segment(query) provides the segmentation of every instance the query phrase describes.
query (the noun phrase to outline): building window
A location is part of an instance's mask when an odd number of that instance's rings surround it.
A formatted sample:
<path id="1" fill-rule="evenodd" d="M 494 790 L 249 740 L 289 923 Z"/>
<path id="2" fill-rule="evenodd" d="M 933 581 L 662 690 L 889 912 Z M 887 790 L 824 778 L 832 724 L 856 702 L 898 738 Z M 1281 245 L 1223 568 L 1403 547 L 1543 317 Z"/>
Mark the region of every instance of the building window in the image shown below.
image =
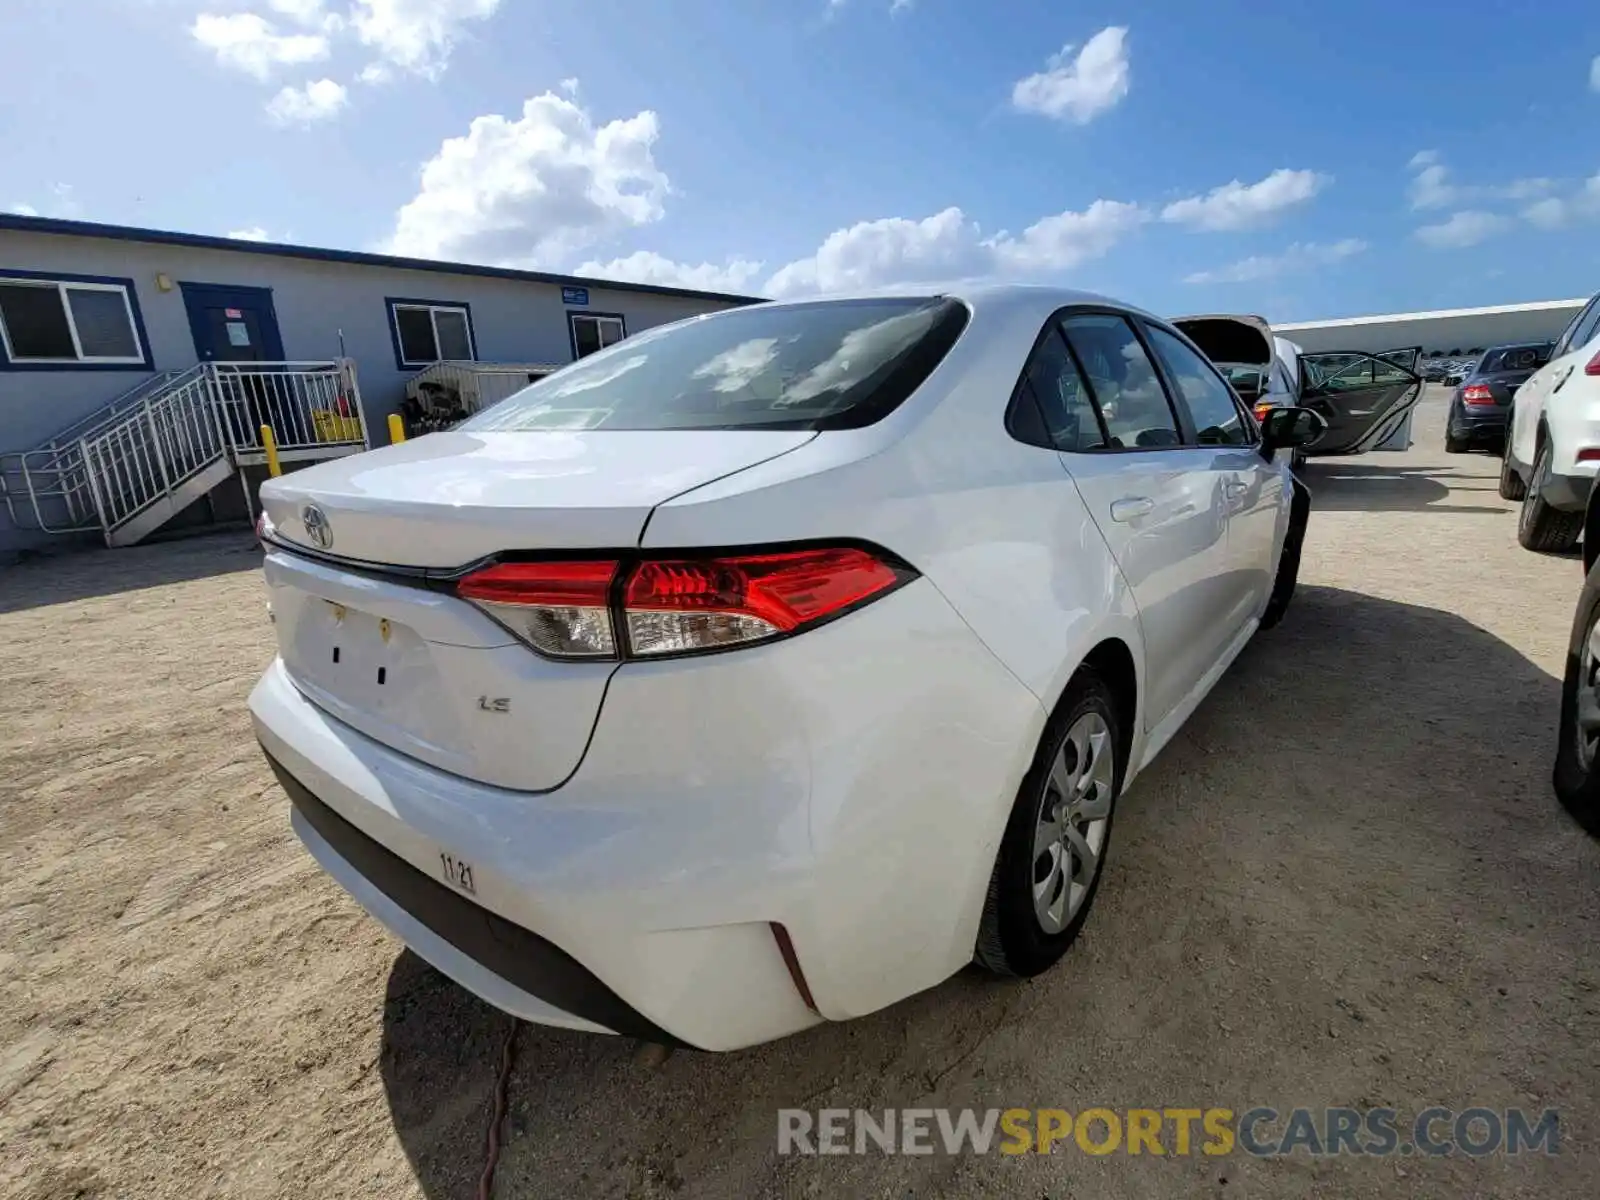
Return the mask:
<path id="1" fill-rule="evenodd" d="M 0 342 L 7 364 L 21 366 L 148 366 L 148 361 L 134 304 L 131 282 L 45 277 L 29 274 L 0 272 Z"/>
<path id="2" fill-rule="evenodd" d="M 575 360 L 610 346 L 626 337 L 625 321 L 621 314 L 585 313 L 569 313 L 569 319 L 573 356 Z"/>
<path id="3" fill-rule="evenodd" d="M 390 299 L 389 304 L 397 363 L 402 368 L 421 368 L 442 360 L 471 361 L 477 359 L 469 305 L 461 303 Z"/>

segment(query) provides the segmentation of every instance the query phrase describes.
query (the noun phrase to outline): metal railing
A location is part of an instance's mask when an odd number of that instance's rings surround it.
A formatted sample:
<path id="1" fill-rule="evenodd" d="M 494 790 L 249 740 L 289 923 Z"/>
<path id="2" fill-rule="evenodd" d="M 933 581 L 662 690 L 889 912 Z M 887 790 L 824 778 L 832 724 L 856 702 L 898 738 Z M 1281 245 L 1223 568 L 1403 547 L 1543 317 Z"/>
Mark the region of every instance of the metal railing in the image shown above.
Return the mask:
<path id="1" fill-rule="evenodd" d="M 261 452 L 260 426 L 270 425 L 281 453 L 335 446 L 368 445 L 353 359 L 315 362 L 243 363 L 207 364 L 218 413 L 230 446 L 236 451 Z"/>
<path id="2" fill-rule="evenodd" d="M 13 527 L 51 533 L 75 533 L 99 527 L 88 475 L 81 453 L 81 441 L 116 423 L 150 394 L 199 374 L 203 368 L 198 366 L 185 371 L 169 370 L 147 376 L 89 415 L 62 430 L 38 448 L 22 452 L 0 453 L 0 499 Z"/>
<path id="3" fill-rule="evenodd" d="M 97 529 L 110 532 L 220 459 L 261 462 L 261 425 L 271 425 L 281 453 L 309 458 L 367 447 L 368 441 L 353 359 L 308 362 L 208 363 L 146 381 L 36 450 L 0 457 L 0 494 L 14 525 L 57 534 Z"/>
<path id="4" fill-rule="evenodd" d="M 562 363 L 508 363 L 444 360 L 428 366 L 407 382 L 406 400 L 417 409 L 415 415 L 435 427 L 451 424 L 492 406 L 559 369 Z"/>
<path id="5" fill-rule="evenodd" d="M 203 373 L 149 399 L 136 413 L 79 443 L 101 527 L 109 532 L 156 500 L 172 493 L 192 476 L 223 457 L 227 447 L 213 403 L 209 373 Z"/>

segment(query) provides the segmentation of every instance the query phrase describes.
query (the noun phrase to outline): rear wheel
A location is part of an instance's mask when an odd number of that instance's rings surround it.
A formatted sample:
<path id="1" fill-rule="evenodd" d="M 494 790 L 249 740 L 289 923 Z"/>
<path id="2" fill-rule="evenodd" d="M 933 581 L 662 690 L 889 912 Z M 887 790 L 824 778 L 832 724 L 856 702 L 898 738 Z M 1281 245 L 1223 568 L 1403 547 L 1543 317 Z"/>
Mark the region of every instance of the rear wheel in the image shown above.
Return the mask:
<path id="1" fill-rule="evenodd" d="M 1518 527 L 1518 540 L 1527 549 L 1542 552 L 1563 552 L 1571 550 L 1577 543 L 1582 532 L 1584 517 L 1583 512 L 1567 512 L 1553 508 L 1543 499 L 1542 490 L 1551 473 L 1551 446 L 1547 441 L 1538 449 L 1532 479 L 1523 495 Z"/>
<path id="2" fill-rule="evenodd" d="M 1464 439 L 1451 436 L 1447 434 L 1445 440 L 1445 452 L 1452 454 L 1457 454 L 1464 453 L 1468 450 L 1469 446 L 1468 442 Z"/>
<path id="3" fill-rule="evenodd" d="M 995 864 L 975 950 L 975 962 L 998 976 L 1028 977 L 1042 973 L 1061 958 L 1085 922 L 1098 889 L 1110 835 L 1115 799 L 1125 772 L 1116 708 L 1111 692 L 1097 672 L 1087 666 L 1076 673 L 1047 729 L 1014 804 Z"/>
<path id="4" fill-rule="evenodd" d="M 1589 573 L 1579 598 L 1569 643 L 1553 782 L 1557 797 L 1574 818 L 1592 834 L 1600 835 L 1600 713 L 1600 566 Z"/>
<path id="5" fill-rule="evenodd" d="M 1498 493 L 1501 498 L 1514 501 L 1522 499 L 1526 492 L 1526 484 L 1514 468 L 1510 455 L 1510 448 L 1508 443 L 1502 456 Z"/>

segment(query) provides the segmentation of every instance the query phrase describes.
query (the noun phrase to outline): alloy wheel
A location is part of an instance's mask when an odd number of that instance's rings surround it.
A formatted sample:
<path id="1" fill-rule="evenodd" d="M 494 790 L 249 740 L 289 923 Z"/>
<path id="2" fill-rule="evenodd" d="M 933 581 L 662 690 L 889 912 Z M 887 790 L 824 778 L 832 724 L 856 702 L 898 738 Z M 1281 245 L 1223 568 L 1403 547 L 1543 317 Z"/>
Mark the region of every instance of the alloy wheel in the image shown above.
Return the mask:
<path id="1" fill-rule="evenodd" d="M 1056 934 L 1066 929 L 1082 906 L 1099 869 L 1112 807 L 1115 773 L 1115 752 L 1109 727 L 1100 713 L 1086 712 L 1070 727 L 1045 780 L 1035 824 L 1032 891 L 1036 918 L 1045 934 Z"/>
<path id="2" fill-rule="evenodd" d="M 1577 681 L 1574 709 L 1576 727 L 1574 744 L 1579 765 L 1586 774 L 1592 772 L 1600 749 L 1600 606 L 1588 617 L 1588 625 L 1579 654 L 1579 671 Z"/>

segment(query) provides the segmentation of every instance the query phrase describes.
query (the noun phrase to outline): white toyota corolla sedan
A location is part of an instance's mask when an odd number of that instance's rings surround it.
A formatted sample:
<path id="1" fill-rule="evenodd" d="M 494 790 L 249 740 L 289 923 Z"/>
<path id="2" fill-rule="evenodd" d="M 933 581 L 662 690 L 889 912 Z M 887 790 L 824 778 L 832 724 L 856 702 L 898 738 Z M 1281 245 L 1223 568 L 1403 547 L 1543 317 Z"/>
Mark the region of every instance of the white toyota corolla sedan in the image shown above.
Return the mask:
<path id="1" fill-rule="evenodd" d="M 1180 727 L 1257 629 L 1278 621 L 1291 597 L 1310 500 L 1286 462 L 1323 427 L 1311 410 L 1279 408 L 1260 427 L 1213 366 L 1168 322 L 1102 297 L 1050 288 L 996 288 L 753 305 L 649 330 L 576 362 L 450 431 L 297 472 L 262 487 L 264 559 L 280 652 L 250 697 L 256 733 L 292 803 L 292 825 L 313 856 L 355 899 L 429 962 L 493 1004 L 533 1022 L 718 1051 L 882 1009 L 976 962 L 997 973 L 1029 977 L 1056 963 L 1084 923 L 1103 873 L 1118 795 Z"/>

